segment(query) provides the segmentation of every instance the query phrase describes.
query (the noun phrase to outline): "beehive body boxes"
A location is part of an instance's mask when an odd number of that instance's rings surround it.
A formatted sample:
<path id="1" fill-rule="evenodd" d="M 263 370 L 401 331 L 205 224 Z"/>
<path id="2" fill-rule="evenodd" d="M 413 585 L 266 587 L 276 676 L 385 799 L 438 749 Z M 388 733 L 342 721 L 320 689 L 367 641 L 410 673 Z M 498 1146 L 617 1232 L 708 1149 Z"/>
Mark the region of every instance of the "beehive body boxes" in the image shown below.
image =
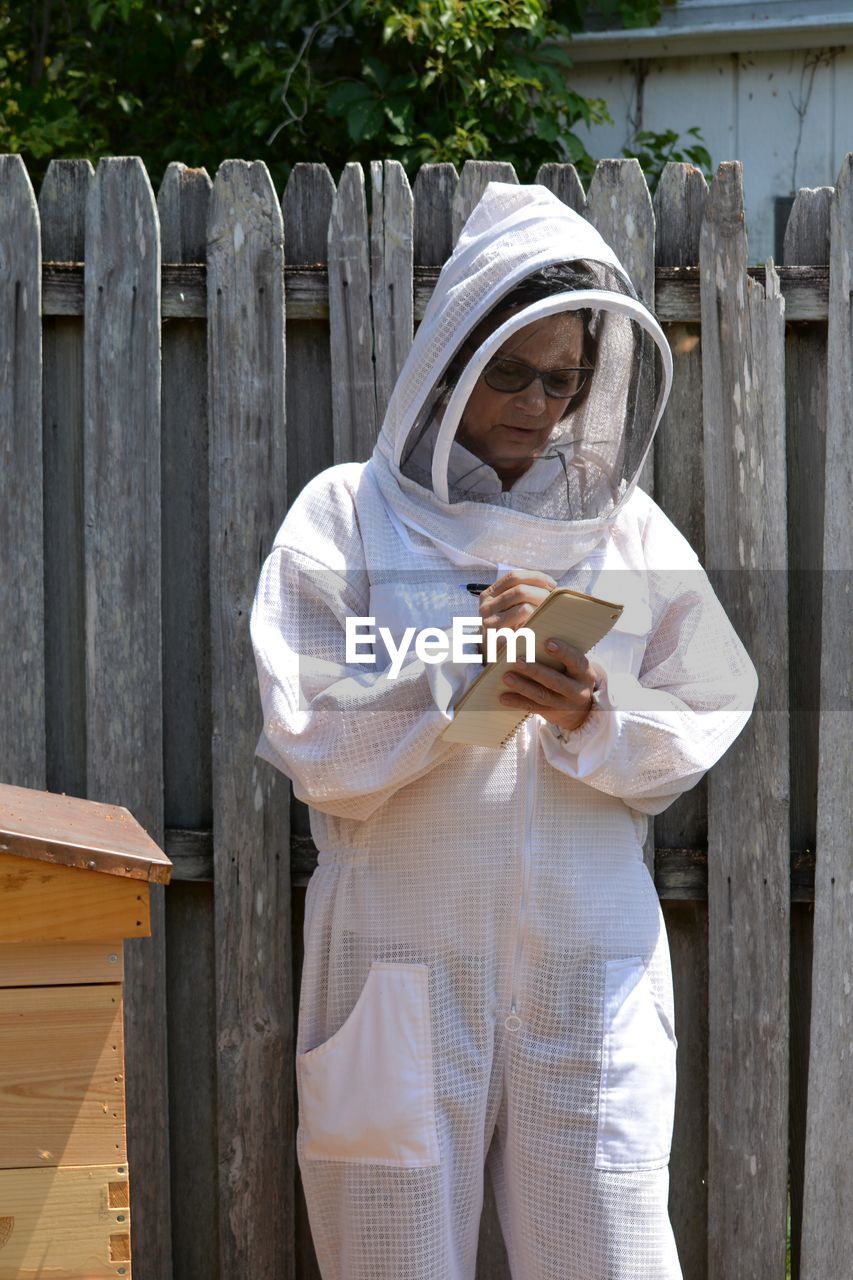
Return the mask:
<path id="1" fill-rule="evenodd" d="M 52 1280 L 95 1280 L 131 1276 L 129 1180 L 126 1147 L 122 1000 L 123 939 L 149 935 L 149 882 L 169 880 L 170 863 L 125 809 L 0 784 L 0 1280 L 22 1280 L 49 1275 Z"/>

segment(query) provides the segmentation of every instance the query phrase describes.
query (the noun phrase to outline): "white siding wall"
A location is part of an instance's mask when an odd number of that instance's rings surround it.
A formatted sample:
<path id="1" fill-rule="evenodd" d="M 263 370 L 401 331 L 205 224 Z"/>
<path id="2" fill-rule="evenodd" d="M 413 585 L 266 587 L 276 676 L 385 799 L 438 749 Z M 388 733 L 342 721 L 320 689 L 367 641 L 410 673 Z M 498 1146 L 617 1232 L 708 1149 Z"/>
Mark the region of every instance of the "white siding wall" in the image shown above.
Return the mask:
<path id="1" fill-rule="evenodd" d="M 637 127 L 658 131 L 699 126 L 715 166 L 722 160 L 737 159 L 743 161 L 750 262 L 760 262 L 774 252 L 774 197 L 793 194 L 797 188 L 834 184 L 844 155 L 853 149 L 853 48 L 830 50 L 797 50 L 651 59 L 640 62 L 577 63 L 571 74 L 572 87 L 584 95 L 605 97 L 615 123 L 579 131 L 592 155 L 598 159 L 620 155 Z"/>

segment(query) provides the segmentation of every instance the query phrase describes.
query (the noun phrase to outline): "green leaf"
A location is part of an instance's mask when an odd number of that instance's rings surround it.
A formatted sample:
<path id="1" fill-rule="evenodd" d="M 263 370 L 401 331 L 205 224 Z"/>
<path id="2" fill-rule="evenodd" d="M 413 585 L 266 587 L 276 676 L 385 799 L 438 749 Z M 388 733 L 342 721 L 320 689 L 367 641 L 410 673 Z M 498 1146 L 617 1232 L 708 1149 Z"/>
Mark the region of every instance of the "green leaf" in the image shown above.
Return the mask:
<path id="1" fill-rule="evenodd" d="M 391 75 L 391 70 L 378 59 L 373 57 L 367 57 L 364 62 L 363 70 L 363 74 L 366 80 L 372 80 L 381 89 L 386 88 L 389 79 Z"/>
<path id="2" fill-rule="evenodd" d="M 96 32 L 100 26 L 109 8 L 109 3 L 105 0 L 94 0 L 89 6 L 89 19 L 92 30 Z"/>
<path id="3" fill-rule="evenodd" d="M 413 72 L 395 74 L 390 80 L 387 86 L 388 91 L 392 93 L 398 93 L 402 91 L 410 92 L 417 89 L 418 85 L 418 76 Z"/>
<path id="4" fill-rule="evenodd" d="M 326 100 L 326 110 L 333 115 L 345 115 L 354 104 L 363 101 L 372 101 L 375 96 L 374 91 L 362 82 L 353 82 L 349 81 L 335 86 L 329 93 Z"/>
<path id="5" fill-rule="evenodd" d="M 375 99 L 367 101 L 355 102 L 347 113 L 346 120 L 349 136 L 353 142 L 360 142 L 374 137 L 381 131 L 384 121 L 384 112 L 381 102 Z"/>
<path id="6" fill-rule="evenodd" d="M 400 98 L 395 98 L 385 102 L 385 116 L 398 132 L 402 133 L 409 137 L 411 133 L 414 111 L 411 100 Z"/>
<path id="7" fill-rule="evenodd" d="M 708 150 L 703 146 L 698 146 L 694 147 L 688 147 L 685 152 L 688 159 L 695 165 L 706 172 L 712 170 L 712 159 Z"/>
<path id="8" fill-rule="evenodd" d="M 541 59 L 560 65 L 567 69 L 571 69 L 575 64 L 567 49 L 560 45 L 556 44 L 546 44 L 541 47 L 539 52 Z"/>
<path id="9" fill-rule="evenodd" d="M 560 131 L 556 121 L 548 118 L 541 118 L 536 121 L 535 131 L 538 138 L 544 141 L 551 142 L 555 142 L 559 136 Z"/>

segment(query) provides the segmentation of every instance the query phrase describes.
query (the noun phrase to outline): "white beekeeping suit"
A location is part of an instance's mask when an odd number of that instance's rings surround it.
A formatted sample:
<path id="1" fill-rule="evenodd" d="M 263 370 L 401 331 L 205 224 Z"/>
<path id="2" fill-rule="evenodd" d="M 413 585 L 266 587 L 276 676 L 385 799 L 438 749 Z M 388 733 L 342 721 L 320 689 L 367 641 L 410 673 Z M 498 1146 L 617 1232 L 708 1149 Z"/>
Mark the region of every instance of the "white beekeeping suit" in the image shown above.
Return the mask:
<path id="1" fill-rule="evenodd" d="M 641 855 L 647 820 L 695 783 L 740 733 L 756 695 L 755 671 L 687 542 L 636 482 L 669 390 L 671 358 L 664 336 L 599 234 L 545 189 L 491 183 L 444 269 L 399 379 L 371 462 L 334 466 L 314 479 L 293 504 L 262 572 L 252 617 L 264 719 L 258 753 L 292 777 L 296 795 L 309 803 L 319 865 L 308 886 L 297 1052 L 298 1158 L 323 1280 L 474 1280 L 484 1172 L 490 1169 L 514 1280 L 676 1280 L 681 1274 L 666 1210 L 676 1051 L 668 948 L 657 895 Z M 374 664 L 346 660 L 346 619 L 371 617 L 397 641 L 407 626 L 450 628 L 453 617 L 477 615 L 471 591 L 512 569 L 545 571 L 561 583 L 626 605 L 618 625 L 590 654 L 598 682 L 593 706 L 578 728 L 567 733 L 534 714 L 502 749 L 451 744 L 441 738 L 455 702 L 479 668 L 453 659 L 425 664 L 411 650 L 392 679 L 388 646 L 377 642 Z M 571 310 L 586 313 L 595 368 L 585 396 L 554 430 L 547 446 L 512 487 L 456 437 L 469 395 L 512 335 L 544 316 Z M 584 286 L 523 303 L 507 314 L 496 307 L 536 271 L 571 262 Z"/>

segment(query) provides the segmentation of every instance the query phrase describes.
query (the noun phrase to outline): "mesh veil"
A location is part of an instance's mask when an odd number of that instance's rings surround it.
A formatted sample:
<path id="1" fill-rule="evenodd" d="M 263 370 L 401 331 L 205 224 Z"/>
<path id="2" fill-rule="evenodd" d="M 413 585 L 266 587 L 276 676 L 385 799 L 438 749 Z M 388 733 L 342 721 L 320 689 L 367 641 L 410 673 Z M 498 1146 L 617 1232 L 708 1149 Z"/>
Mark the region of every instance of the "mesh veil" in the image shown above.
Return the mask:
<path id="1" fill-rule="evenodd" d="M 588 261 L 571 265 L 582 268 L 591 288 L 555 297 L 546 304 L 551 315 L 558 310 L 583 312 L 594 352 L 594 368 L 589 389 L 577 406 L 570 401 L 543 448 L 534 455 L 522 480 L 505 490 L 493 468 L 456 439 L 467 399 L 463 382 L 472 382 L 511 335 L 541 312 L 542 306 L 527 307 L 505 317 L 499 300 L 492 311 L 501 322 L 475 351 L 469 346 L 472 327 L 462 332 L 442 371 L 433 377 L 399 451 L 400 473 L 446 501 L 487 503 L 553 520 L 567 521 L 607 519 L 636 479 L 653 436 L 664 373 L 660 350 L 651 333 L 635 317 L 619 309 L 628 299 L 642 315 L 634 290 L 624 277 L 607 264 Z M 433 464 L 438 441 L 442 435 L 449 453 L 440 470 L 446 477 L 446 491 L 434 483 Z"/>
<path id="2" fill-rule="evenodd" d="M 571 566 L 599 542 L 632 494 L 669 394 L 673 358 L 659 324 L 640 300 L 618 258 L 591 224 L 542 186 L 491 183 L 462 230 L 452 254 L 443 267 L 389 401 L 369 470 L 392 516 L 415 537 L 425 537 L 449 555 L 489 564 Z M 488 364 L 519 329 L 561 311 L 581 311 L 595 344 L 594 370 L 586 396 L 570 403 L 523 473 L 504 488 L 507 478 L 456 438 L 471 394 Z M 542 274 L 570 266 L 580 280 L 520 304 L 512 300 Z M 539 369 L 553 368 L 531 357 L 528 363 Z"/>

